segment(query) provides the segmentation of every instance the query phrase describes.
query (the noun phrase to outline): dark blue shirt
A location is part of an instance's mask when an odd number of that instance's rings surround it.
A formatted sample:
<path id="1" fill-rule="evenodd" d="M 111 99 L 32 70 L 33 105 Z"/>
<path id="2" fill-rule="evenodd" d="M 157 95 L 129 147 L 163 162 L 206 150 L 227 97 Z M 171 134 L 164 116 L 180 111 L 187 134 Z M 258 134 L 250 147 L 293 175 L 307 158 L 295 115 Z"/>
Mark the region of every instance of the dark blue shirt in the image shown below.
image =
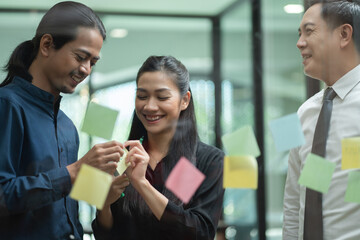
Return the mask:
<path id="1" fill-rule="evenodd" d="M 49 93 L 38 88 L 29 82 L 19 77 L 15 77 L 13 82 L 4 87 L 0 88 L 0 239 L 82 239 L 83 230 L 78 218 L 78 202 L 68 197 L 72 186 L 70 176 L 67 170 L 66 166 L 76 161 L 79 147 L 78 133 L 72 121 L 59 109 L 61 98 L 54 104 L 54 96 Z"/>

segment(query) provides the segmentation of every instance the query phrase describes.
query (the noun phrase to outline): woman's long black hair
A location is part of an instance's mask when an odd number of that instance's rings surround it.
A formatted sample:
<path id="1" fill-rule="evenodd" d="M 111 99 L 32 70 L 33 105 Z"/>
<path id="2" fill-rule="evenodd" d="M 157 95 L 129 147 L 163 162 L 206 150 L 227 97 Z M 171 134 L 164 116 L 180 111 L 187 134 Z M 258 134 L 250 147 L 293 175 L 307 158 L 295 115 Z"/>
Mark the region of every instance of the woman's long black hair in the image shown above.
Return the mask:
<path id="1" fill-rule="evenodd" d="M 196 158 L 195 156 L 198 137 L 193 99 L 191 96 L 188 107 L 185 110 L 181 111 L 174 136 L 170 144 L 166 159 L 162 164 L 163 181 L 165 181 L 172 169 L 180 158 L 183 156 L 190 160 L 194 164 L 196 164 Z M 136 82 L 137 84 L 139 79 L 145 72 L 155 72 L 159 71 L 167 74 L 176 84 L 180 92 L 180 96 L 184 96 L 190 90 L 189 73 L 185 66 L 175 58 L 171 56 L 150 56 L 143 64 L 137 75 Z M 126 188 L 124 201 L 122 207 L 125 213 L 131 214 L 131 209 L 137 209 L 142 214 L 151 212 L 145 202 L 135 189 L 131 185 Z M 134 110 L 134 113 L 128 140 L 137 140 L 144 136 L 144 143 L 146 146 L 147 138 L 147 131 L 139 119 Z M 162 194 L 175 203 L 181 205 L 181 201 L 177 198 L 168 190 L 164 187 Z"/>
<path id="2" fill-rule="evenodd" d="M 77 2 L 65 1 L 54 5 L 43 17 L 38 26 L 34 38 L 31 40 L 25 41 L 17 46 L 11 55 L 8 62 L 3 69 L 8 73 L 5 79 L 0 85 L 2 87 L 8 84 L 13 80 L 14 76 L 19 76 L 31 81 L 29 78 L 28 70 L 31 64 L 35 59 L 38 52 L 41 38 L 45 34 L 50 34 L 53 39 L 55 49 L 59 49 L 67 43 L 76 39 L 79 27 L 95 28 L 99 31 L 105 41 L 106 35 L 106 31 L 103 24 L 98 16 L 90 8 L 83 4 Z"/>

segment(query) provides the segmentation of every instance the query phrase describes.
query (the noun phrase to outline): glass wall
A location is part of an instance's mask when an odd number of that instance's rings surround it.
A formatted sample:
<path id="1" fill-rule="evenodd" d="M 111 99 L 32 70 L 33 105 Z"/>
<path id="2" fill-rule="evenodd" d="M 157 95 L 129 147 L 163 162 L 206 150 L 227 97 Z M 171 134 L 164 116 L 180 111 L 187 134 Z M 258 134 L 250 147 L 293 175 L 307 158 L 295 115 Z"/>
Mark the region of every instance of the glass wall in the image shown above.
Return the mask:
<path id="1" fill-rule="evenodd" d="M 172 55 L 181 60 L 190 71 L 192 92 L 194 99 L 199 132 L 202 141 L 215 145 L 215 109 L 214 94 L 216 90 L 211 78 L 212 68 L 211 21 L 206 18 L 184 18 L 125 16 L 103 15 L 102 18 L 107 29 L 108 35 L 101 52 L 101 59 L 96 66 L 91 77 L 79 86 L 75 94 L 64 96 L 61 107 L 79 129 L 80 143 L 79 159 L 95 144 L 106 140 L 98 138 L 90 137 L 81 131 L 82 122 L 88 102 L 91 100 L 120 111 L 112 138 L 123 143 L 127 138 L 134 107 L 136 73 L 144 60 L 151 55 Z M 297 33 L 302 13 L 290 14 L 283 11 L 286 4 L 302 4 L 302 0 L 262 0 L 263 58 L 265 150 L 264 154 L 266 174 L 266 195 L 267 235 L 268 239 L 281 239 L 283 189 L 286 176 L 288 152 L 277 152 L 268 125 L 269 121 L 294 112 L 306 98 L 305 82 L 302 70 L 300 54 L 296 47 Z M 221 56 L 222 102 L 221 125 L 223 135 L 229 133 L 245 125 L 252 125 L 254 129 L 254 108 L 252 52 L 252 22 L 251 18 L 252 0 L 244 0 L 221 18 Z M 223 220 L 220 224 L 226 229 L 225 233 L 226 239 L 258 239 L 257 226 L 256 191 L 244 189 L 226 189 L 224 203 Z M 32 38 L 42 13 L 0 13 L 0 25 L 6 30 L 6 34 L 2 34 L 0 48 L 1 52 L 0 61 L 1 67 L 5 64 L 13 49 L 21 42 Z M 91 232 L 91 222 L 94 217 L 95 208 L 81 202 L 80 215 L 85 231 Z M 6 76 L 1 71 L 0 75 L 2 79 Z M 12 24 L 18 21 L 24 24 Z"/>
<path id="2" fill-rule="evenodd" d="M 296 112 L 299 107 L 306 97 L 305 81 L 301 64 L 301 57 L 296 46 L 298 37 L 297 30 L 302 16 L 302 12 L 290 14 L 286 12 L 284 7 L 289 4 L 302 4 L 301 0 L 288 0 L 284 1 L 272 0 L 261 0 L 262 15 L 261 13 L 262 34 L 263 64 L 264 122 L 264 138 L 265 146 L 264 159 L 265 163 L 266 221 L 267 229 L 266 233 L 267 239 L 281 239 L 283 196 L 284 185 L 286 177 L 288 152 L 277 152 L 269 127 L 270 121 L 288 114 Z M 223 98 L 222 129 L 224 134 L 235 130 L 244 125 L 252 125 L 254 129 L 254 103 L 252 73 L 253 69 L 252 62 L 251 20 L 252 2 L 248 0 L 234 8 L 221 19 L 222 25 L 222 60 Z M 226 189 L 224 205 L 224 221 L 227 228 L 225 232 L 227 239 L 258 239 L 257 228 L 256 193 L 252 190 L 236 189 Z"/>
<path id="3" fill-rule="evenodd" d="M 252 73 L 252 48 L 251 35 L 252 31 L 251 24 L 251 1 L 245 1 L 228 13 L 221 19 L 222 57 L 221 61 L 222 65 L 221 73 L 222 79 L 222 112 L 221 125 L 223 134 L 230 133 L 245 125 L 250 125 L 254 127 L 254 115 Z M 256 201 L 256 191 L 248 189 L 226 189 L 224 201 L 224 224 L 226 228 L 224 236 L 228 239 L 256 239 L 257 220 Z"/>
<path id="4" fill-rule="evenodd" d="M 262 0 L 263 51 L 263 63 L 264 69 L 263 73 L 264 89 L 265 154 L 266 184 L 267 232 L 268 239 L 281 239 L 283 200 L 283 193 L 287 170 L 288 152 L 280 152 L 276 151 L 274 142 L 269 129 L 269 122 L 280 117 L 296 112 L 301 103 L 305 101 L 306 97 L 306 87 L 301 62 L 301 57 L 296 45 L 298 38 L 298 28 L 302 17 L 302 13 L 287 13 L 284 8 L 289 4 L 297 4 L 302 5 L 302 0 L 291 0 L 281 1 L 281 5 L 278 0 Z"/>

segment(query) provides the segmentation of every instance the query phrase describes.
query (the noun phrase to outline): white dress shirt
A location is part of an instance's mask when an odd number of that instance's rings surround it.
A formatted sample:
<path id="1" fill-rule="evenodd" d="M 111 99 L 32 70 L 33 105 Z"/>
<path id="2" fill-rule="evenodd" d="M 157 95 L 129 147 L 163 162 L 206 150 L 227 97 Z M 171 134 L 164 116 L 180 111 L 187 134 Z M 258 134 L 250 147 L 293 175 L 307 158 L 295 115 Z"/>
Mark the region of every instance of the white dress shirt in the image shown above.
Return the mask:
<path id="1" fill-rule="evenodd" d="M 325 240 L 340 240 L 360 239 L 360 204 L 344 202 L 349 172 L 355 170 L 341 170 L 341 140 L 345 138 L 360 136 L 360 64 L 337 81 L 332 87 L 337 94 L 333 101 L 333 107 L 326 149 L 326 154 L 325 158 L 329 161 L 336 163 L 336 168 L 332 178 L 330 187 L 328 193 L 323 195 L 323 213 L 324 235 Z M 300 173 L 303 168 L 306 158 L 311 151 L 315 128 L 322 105 L 322 101 L 324 90 L 321 91 L 309 99 L 299 108 L 298 113 L 302 126 L 306 141 L 304 145 L 290 150 L 288 171 L 285 188 L 284 201 L 284 212 L 283 235 L 283 240 L 294 239 L 303 239 L 303 229 L 305 200 L 306 188 L 298 184 Z"/>

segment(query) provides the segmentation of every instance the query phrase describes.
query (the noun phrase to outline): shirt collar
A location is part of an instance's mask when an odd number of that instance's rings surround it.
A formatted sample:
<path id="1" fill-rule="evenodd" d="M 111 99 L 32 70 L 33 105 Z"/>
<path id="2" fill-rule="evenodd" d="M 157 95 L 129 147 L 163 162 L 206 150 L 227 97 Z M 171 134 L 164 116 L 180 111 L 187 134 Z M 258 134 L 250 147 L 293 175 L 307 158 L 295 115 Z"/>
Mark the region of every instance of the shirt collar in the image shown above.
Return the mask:
<path id="1" fill-rule="evenodd" d="M 54 97 L 52 94 L 41 89 L 32 84 L 31 83 L 31 82 L 24 79 L 20 77 L 16 76 L 15 76 L 13 80 L 14 83 L 18 85 L 26 91 L 31 95 L 36 98 L 41 100 L 45 102 L 53 104 L 54 102 Z M 59 96 L 58 102 L 60 103 L 62 96 Z"/>
<path id="2" fill-rule="evenodd" d="M 335 83 L 332 87 L 339 97 L 343 100 L 350 91 L 359 83 L 360 79 L 360 65 L 357 65 L 357 66 L 348 72 L 337 81 Z"/>

